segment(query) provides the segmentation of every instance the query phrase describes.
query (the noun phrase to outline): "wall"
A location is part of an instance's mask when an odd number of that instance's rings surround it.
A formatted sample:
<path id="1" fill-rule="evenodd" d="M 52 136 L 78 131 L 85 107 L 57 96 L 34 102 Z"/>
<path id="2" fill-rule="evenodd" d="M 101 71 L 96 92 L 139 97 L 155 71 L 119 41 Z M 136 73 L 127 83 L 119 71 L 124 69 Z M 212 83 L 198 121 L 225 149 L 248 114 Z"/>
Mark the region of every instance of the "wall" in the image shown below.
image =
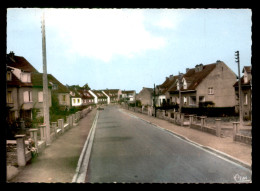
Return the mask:
<path id="1" fill-rule="evenodd" d="M 197 88 L 197 104 L 199 101 L 199 96 L 205 96 L 205 101 L 212 101 L 215 103 L 215 107 L 231 107 L 235 106 L 235 91 L 233 85 L 234 85 L 236 81 L 236 77 L 235 73 L 222 62 L 218 62 L 215 69 L 201 82 Z M 209 95 L 208 93 L 208 89 L 209 87 L 213 87 L 214 91 L 214 95 Z"/>
<path id="2" fill-rule="evenodd" d="M 43 89 L 41 88 L 35 88 L 35 86 L 32 90 L 33 102 L 32 108 L 34 108 L 39 109 L 39 113 L 38 113 L 41 117 L 43 114 L 43 102 L 38 102 L 38 93 L 39 91 L 43 91 Z M 50 108 L 52 105 L 51 95 L 51 91 L 52 90 L 48 89 L 48 103 Z"/>
<path id="3" fill-rule="evenodd" d="M 73 98 L 75 97 L 71 98 L 72 103 L 71 101 L 72 105 L 73 106 L 78 106 L 82 105 L 82 99 L 78 97 Z M 74 102 L 75 99 L 75 104 Z M 79 99 L 79 103 L 78 101 Z"/>
<path id="4" fill-rule="evenodd" d="M 58 94 L 59 104 L 63 106 L 67 106 L 70 107 L 70 94 L 68 93 L 60 93 Z M 63 100 L 63 95 L 67 96 L 66 97 L 65 103 Z"/>
<path id="5" fill-rule="evenodd" d="M 151 106 L 152 104 L 152 96 L 150 92 L 148 90 L 144 89 L 136 96 L 136 99 L 140 100 L 142 105 L 147 105 Z"/>
<path id="6" fill-rule="evenodd" d="M 11 93 L 12 95 L 12 102 L 14 103 L 10 104 L 10 106 L 14 106 L 9 110 L 15 113 L 14 114 L 15 116 L 13 117 L 17 118 L 19 117 L 19 113 L 18 100 L 18 93 L 19 89 L 18 91 L 19 88 L 13 87 L 7 87 L 6 94 L 7 97 L 7 92 L 9 91 L 13 92 Z"/>

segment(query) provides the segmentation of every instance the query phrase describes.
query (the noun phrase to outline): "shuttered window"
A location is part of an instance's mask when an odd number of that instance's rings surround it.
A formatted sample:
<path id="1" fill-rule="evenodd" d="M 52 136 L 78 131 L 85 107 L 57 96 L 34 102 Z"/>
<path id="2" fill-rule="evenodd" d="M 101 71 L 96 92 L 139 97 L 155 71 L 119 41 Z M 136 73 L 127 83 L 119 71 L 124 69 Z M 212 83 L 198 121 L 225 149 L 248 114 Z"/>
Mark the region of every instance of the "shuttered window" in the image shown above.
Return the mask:
<path id="1" fill-rule="evenodd" d="M 26 91 L 23 93 L 24 101 L 25 103 L 30 102 L 32 102 L 32 92 L 30 91 Z"/>

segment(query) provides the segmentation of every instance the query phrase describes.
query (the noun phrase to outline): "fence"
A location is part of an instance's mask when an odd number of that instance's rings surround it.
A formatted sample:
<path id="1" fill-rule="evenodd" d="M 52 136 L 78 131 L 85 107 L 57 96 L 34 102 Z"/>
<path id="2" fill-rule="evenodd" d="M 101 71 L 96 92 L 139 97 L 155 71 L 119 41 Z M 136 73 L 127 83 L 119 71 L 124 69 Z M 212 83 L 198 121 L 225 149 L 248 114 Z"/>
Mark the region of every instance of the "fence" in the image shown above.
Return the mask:
<path id="1" fill-rule="evenodd" d="M 233 126 L 231 122 L 224 122 L 224 118 L 209 118 L 206 116 L 200 116 L 181 113 L 177 112 L 176 113 L 174 109 L 172 110 L 163 110 L 157 109 L 156 112 L 156 117 L 160 119 L 166 120 L 177 125 L 178 125 L 194 129 L 220 137 L 230 136 L 233 137 L 233 141 L 236 141 L 248 144 L 252 144 L 252 142 L 251 129 L 241 128 L 238 127 L 240 126 L 239 122 L 233 122 Z M 153 108 L 154 107 L 148 107 L 146 112 L 145 113 L 143 109 L 135 109 L 134 107 L 124 106 L 122 106 L 126 109 L 148 115 L 153 116 L 155 116 L 155 112 Z"/>
<path id="2" fill-rule="evenodd" d="M 29 129 L 29 137 L 24 134 L 15 136 L 16 140 L 7 140 L 7 163 L 19 164 L 17 165 L 19 166 L 25 166 L 28 161 L 31 160 L 33 153 L 38 152 L 36 153 L 41 153 L 46 146 L 46 125 L 42 124 L 44 125 L 38 125 L 37 128 L 33 128 Z M 85 109 L 77 112 L 68 116 L 66 116 L 66 120 L 62 119 L 58 119 L 58 121 L 56 122 L 51 122 L 50 127 L 50 138 L 51 142 L 53 141 L 68 130 L 78 125 L 79 120 L 85 117 L 92 109 L 93 108 L 89 107 Z"/>

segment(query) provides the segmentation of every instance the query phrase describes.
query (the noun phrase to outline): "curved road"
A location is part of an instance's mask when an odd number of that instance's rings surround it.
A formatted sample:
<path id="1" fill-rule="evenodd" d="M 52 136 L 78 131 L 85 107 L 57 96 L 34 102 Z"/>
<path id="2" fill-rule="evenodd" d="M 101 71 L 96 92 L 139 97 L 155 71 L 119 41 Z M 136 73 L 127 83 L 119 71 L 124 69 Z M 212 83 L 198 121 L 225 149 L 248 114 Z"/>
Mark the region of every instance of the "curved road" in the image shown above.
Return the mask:
<path id="1" fill-rule="evenodd" d="M 86 182 L 97 183 L 111 183 L 115 182 L 122 183 L 226 183 L 251 182 L 251 171 L 248 169 L 218 156 L 206 150 L 177 137 L 173 134 L 156 127 L 148 123 L 125 112 L 117 106 L 109 106 L 100 111 L 96 126 L 94 139 L 86 177 Z"/>

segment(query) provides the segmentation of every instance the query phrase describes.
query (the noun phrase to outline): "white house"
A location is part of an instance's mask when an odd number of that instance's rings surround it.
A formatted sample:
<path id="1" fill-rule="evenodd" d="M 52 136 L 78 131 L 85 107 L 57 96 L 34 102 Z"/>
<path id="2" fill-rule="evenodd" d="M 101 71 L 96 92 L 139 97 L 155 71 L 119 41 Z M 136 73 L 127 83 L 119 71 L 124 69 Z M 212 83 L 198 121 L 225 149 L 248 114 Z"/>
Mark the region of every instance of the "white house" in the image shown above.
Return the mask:
<path id="1" fill-rule="evenodd" d="M 102 92 L 107 98 L 107 104 L 110 104 L 110 96 L 108 96 L 103 90 Z"/>
<path id="2" fill-rule="evenodd" d="M 82 99 L 77 93 L 76 95 L 74 91 L 70 91 L 71 99 L 71 105 L 77 107 L 77 106 L 81 106 L 82 104 Z"/>
<path id="3" fill-rule="evenodd" d="M 98 99 L 97 95 L 90 90 L 87 91 L 94 97 L 94 103 L 97 104 L 98 103 Z"/>

